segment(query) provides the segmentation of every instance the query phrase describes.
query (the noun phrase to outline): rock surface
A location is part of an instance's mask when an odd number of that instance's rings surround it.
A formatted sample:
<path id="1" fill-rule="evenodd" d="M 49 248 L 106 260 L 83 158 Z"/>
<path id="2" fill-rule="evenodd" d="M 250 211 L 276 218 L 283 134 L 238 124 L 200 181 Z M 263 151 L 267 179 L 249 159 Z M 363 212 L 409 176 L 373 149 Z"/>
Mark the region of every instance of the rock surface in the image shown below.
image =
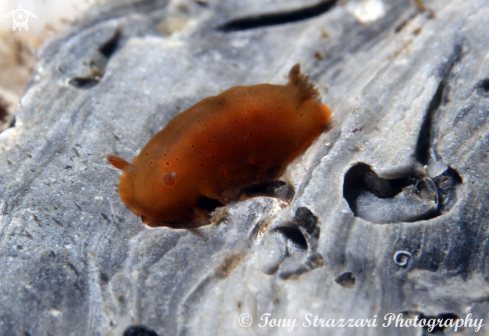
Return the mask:
<path id="1" fill-rule="evenodd" d="M 17 110 L 15 127 L 0 133 L 0 335 L 119 335 L 132 326 L 143 326 L 161 335 L 419 335 L 427 333 L 426 329 L 381 327 L 387 313 L 432 317 L 489 318 L 487 233 L 488 229 L 489 137 L 489 2 L 481 0 L 426 1 L 378 0 L 319 3 L 315 0 L 149 1 L 115 1 L 90 9 L 77 23 L 42 48 L 39 62 Z M 189 231 L 163 227 L 150 230 L 122 204 L 116 190 L 119 174 L 103 158 L 109 151 L 130 159 L 174 116 L 200 100 L 235 85 L 249 85 L 263 82 L 284 84 L 289 68 L 298 61 L 319 87 L 322 102 L 331 107 L 335 122 L 281 177 L 296 191 L 291 203 L 272 197 L 256 197 L 227 205 L 228 214 L 222 222 Z M 377 318 L 377 328 L 303 328 L 307 314 L 324 318 Z M 297 319 L 298 326 L 290 334 L 286 328 L 259 327 L 261 315 L 268 313 L 277 318 Z M 238 318 L 246 312 L 255 320 L 250 327 L 240 327 Z M 473 326 L 463 329 L 464 336 L 489 333 L 488 323 L 477 334 Z"/>

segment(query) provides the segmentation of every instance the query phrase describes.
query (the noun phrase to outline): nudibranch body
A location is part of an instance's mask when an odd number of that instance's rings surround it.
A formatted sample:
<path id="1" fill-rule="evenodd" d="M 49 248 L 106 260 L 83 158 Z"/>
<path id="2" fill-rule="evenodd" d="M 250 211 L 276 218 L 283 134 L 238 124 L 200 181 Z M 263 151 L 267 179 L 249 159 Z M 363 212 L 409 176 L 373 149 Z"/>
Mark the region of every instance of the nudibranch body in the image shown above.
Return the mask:
<path id="1" fill-rule="evenodd" d="M 123 171 L 119 185 L 119 191 L 122 201 L 135 213 L 142 216 L 148 225 L 162 225 L 191 220 L 195 213 L 195 208 L 201 198 L 206 197 L 226 203 L 246 186 L 272 180 L 285 168 L 288 163 L 306 149 L 323 130 L 331 117 L 330 109 L 316 101 L 318 93 L 314 86 L 300 71 L 300 65 L 296 64 L 289 72 L 289 82 L 285 85 L 264 84 L 233 87 L 216 96 L 206 98 L 175 117 L 159 132 L 149 142 L 131 164 L 112 154 L 107 155 L 108 162 Z"/>

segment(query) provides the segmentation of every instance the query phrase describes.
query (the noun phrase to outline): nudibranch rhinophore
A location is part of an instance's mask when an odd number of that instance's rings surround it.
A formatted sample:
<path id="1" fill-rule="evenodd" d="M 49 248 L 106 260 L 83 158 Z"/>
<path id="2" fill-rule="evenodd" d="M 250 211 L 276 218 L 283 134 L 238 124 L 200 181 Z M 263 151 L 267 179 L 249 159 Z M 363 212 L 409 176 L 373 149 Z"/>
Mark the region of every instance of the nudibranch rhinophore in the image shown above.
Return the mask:
<path id="1" fill-rule="evenodd" d="M 331 118 L 330 109 L 316 100 L 319 94 L 314 85 L 300 71 L 300 65 L 296 64 L 290 69 L 287 85 L 260 84 L 251 86 L 235 86 L 216 96 L 206 98 L 175 117 L 149 141 L 132 163 L 112 154 L 106 155 L 107 160 L 116 168 L 123 170 L 119 185 L 119 191 L 122 201 L 135 213 L 142 216 L 145 223 L 152 226 L 167 225 L 174 223 L 191 222 L 199 211 L 195 208 L 202 197 L 218 200 L 224 204 L 237 195 L 243 187 L 272 180 L 283 171 L 287 164 L 305 150 L 324 129 Z"/>

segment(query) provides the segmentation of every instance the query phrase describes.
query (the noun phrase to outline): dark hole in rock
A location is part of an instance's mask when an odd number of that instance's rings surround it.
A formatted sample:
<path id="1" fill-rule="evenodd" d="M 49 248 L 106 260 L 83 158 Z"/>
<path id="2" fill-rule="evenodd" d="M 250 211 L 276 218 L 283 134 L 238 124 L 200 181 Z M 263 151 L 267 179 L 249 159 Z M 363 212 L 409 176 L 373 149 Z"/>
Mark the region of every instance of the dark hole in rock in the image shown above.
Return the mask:
<path id="1" fill-rule="evenodd" d="M 9 113 L 6 108 L 6 107 L 3 106 L 1 100 L 0 101 L 0 122 L 4 122 L 6 118 L 9 114 Z"/>
<path id="2" fill-rule="evenodd" d="M 15 127 L 15 117 L 14 115 L 9 113 L 7 107 L 8 109 L 8 104 L 7 104 L 0 98 L 0 132 L 1 132 L 11 127 Z"/>
<path id="3" fill-rule="evenodd" d="M 295 250 L 306 251 L 307 251 L 308 245 L 306 240 L 304 236 L 301 231 L 297 228 L 289 227 L 280 227 L 275 230 L 281 233 L 289 240 L 291 244 L 289 246 L 289 254 L 292 254 Z"/>
<path id="4" fill-rule="evenodd" d="M 489 92 L 489 78 L 485 78 L 487 79 L 482 80 L 480 84 L 480 88 L 484 90 L 485 92 Z"/>
<path id="5" fill-rule="evenodd" d="M 99 83 L 99 79 L 89 78 L 74 78 L 69 81 L 69 84 L 76 88 L 83 89 L 89 89 L 93 87 Z"/>
<path id="6" fill-rule="evenodd" d="M 320 233 L 320 229 L 318 225 L 318 219 L 307 207 L 299 207 L 296 212 L 292 221 L 282 223 L 282 225 L 274 230 L 282 234 L 285 239 L 286 255 L 280 266 L 279 275 L 280 279 L 287 279 L 296 278 L 305 273 L 315 269 L 324 265 L 324 260 L 320 253 L 317 253 L 318 240 Z"/>
<path id="7" fill-rule="evenodd" d="M 322 1 L 315 5 L 309 7 L 303 8 L 288 12 L 264 14 L 259 16 L 249 17 L 233 20 L 216 28 L 220 31 L 227 32 L 239 31 L 269 26 L 284 24 L 304 20 L 318 16 L 332 9 L 336 4 L 338 0 L 330 0 L 328 1 Z"/>
<path id="8" fill-rule="evenodd" d="M 69 84 L 76 88 L 81 89 L 89 89 L 97 85 L 105 74 L 105 70 L 107 66 L 109 60 L 114 54 L 118 48 L 120 44 L 121 35 L 119 31 L 116 31 L 113 36 L 95 51 L 88 62 L 90 69 L 90 73 L 88 74 L 73 78 L 69 82 Z"/>
<path id="9" fill-rule="evenodd" d="M 123 336 L 162 336 L 160 335 L 159 335 L 155 332 L 154 331 L 143 326 L 130 326 L 124 331 Z"/>
<path id="10" fill-rule="evenodd" d="M 335 279 L 335 282 L 344 287 L 349 288 L 353 288 L 356 280 L 353 273 L 351 272 L 346 272 L 342 274 Z"/>
<path id="11" fill-rule="evenodd" d="M 107 283 L 109 281 L 109 277 L 107 273 L 103 272 L 100 272 L 99 277 L 102 282 Z"/>
<path id="12" fill-rule="evenodd" d="M 409 179 L 405 178 L 392 180 L 388 180 L 378 177 L 375 172 L 373 172 L 370 166 L 364 163 L 360 163 L 350 168 L 350 169 L 345 176 L 344 183 L 344 193 L 345 199 L 351 193 L 357 190 L 367 190 L 373 193 L 376 197 L 383 198 L 388 198 L 393 197 L 401 192 L 404 186 L 409 185 Z"/>
<path id="13" fill-rule="evenodd" d="M 203 209 L 209 212 L 211 212 L 215 210 L 216 208 L 224 206 L 223 205 L 223 204 L 216 200 L 204 196 L 200 198 L 198 204 L 195 206 L 198 208 Z"/>
<path id="14" fill-rule="evenodd" d="M 289 264 L 283 265 L 280 272 L 279 273 L 279 277 L 283 280 L 293 279 L 297 278 L 301 275 L 311 270 L 305 265 L 298 263 L 291 263 Z"/>
<path id="15" fill-rule="evenodd" d="M 438 85 L 437 89 L 430 102 L 426 111 L 425 117 L 419 133 L 415 151 L 416 153 L 416 159 L 423 165 L 427 164 L 430 158 L 430 150 L 432 147 L 433 119 L 437 110 L 443 105 L 445 105 L 449 100 L 449 91 L 447 85 L 448 78 L 455 63 L 459 61 L 462 55 L 463 49 L 461 45 L 455 45 L 454 48 L 451 60 L 447 66 L 442 69 L 443 76 Z"/>
<path id="16" fill-rule="evenodd" d="M 396 34 L 400 32 L 406 27 L 409 22 L 409 20 L 407 19 L 402 20 L 395 28 L 394 31 Z"/>
<path id="17" fill-rule="evenodd" d="M 315 216 L 313 214 L 308 208 L 304 207 L 301 207 L 297 209 L 295 217 L 295 222 L 299 225 L 305 228 L 308 233 L 311 234 L 313 233 L 316 227 L 318 220 L 319 219 Z"/>
<path id="18" fill-rule="evenodd" d="M 448 212 L 457 200 L 456 187 L 463 182 L 457 172 L 450 168 L 437 177 L 432 178 L 428 177 L 420 178 L 410 176 L 389 180 L 378 177 L 369 166 L 363 163 L 359 163 L 350 169 L 345 176 L 343 190 L 343 195 L 354 215 L 376 224 L 407 222 L 413 222 L 421 220 L 427 220 Z"/>
<path id="19" fill-rule="evenodd" d="M 120 38 L 121 36 L 119 31 L 117 31 L 112 38 L 99 48 L 99 51 L 108 59 L 110 59 L 116 51 L 119 44 Z"/>

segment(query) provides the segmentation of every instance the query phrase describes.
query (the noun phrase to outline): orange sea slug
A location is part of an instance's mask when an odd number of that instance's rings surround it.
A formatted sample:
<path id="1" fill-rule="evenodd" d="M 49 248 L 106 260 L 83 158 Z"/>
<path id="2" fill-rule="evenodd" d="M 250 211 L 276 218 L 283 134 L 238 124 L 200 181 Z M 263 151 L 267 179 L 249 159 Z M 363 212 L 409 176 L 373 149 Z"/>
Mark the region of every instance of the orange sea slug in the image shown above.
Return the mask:
<path id="1" fill-rule="evenodd" d="M 226 203 L 238 194 L 241 189 L 252 184 L 270 181 L 283 171 L 288 163 L 307 148 L 324 129 L 331 117 L 329 108 L 315 100 L 319 94 L 312 83 L 300 71 L 300 65 L 296 64 L 289 72 L 289 82 L 285 85 L 262 84 L 250 86 L 235 86 L 214 97 L 208 97 L 175 117 L 165 127 L 153 137 L 131 164 L 116 155 L 108 154 L 107 159 L 114 167 L 123 170 L 119 185 L 119 192 L 122 200 L 134 213 L 143 216 L 143 221 L 151 226 L 166 225 L 172 226 L 176 223 L 190 223 L 197 213 L 196 207 L 203 196 Z"/>

